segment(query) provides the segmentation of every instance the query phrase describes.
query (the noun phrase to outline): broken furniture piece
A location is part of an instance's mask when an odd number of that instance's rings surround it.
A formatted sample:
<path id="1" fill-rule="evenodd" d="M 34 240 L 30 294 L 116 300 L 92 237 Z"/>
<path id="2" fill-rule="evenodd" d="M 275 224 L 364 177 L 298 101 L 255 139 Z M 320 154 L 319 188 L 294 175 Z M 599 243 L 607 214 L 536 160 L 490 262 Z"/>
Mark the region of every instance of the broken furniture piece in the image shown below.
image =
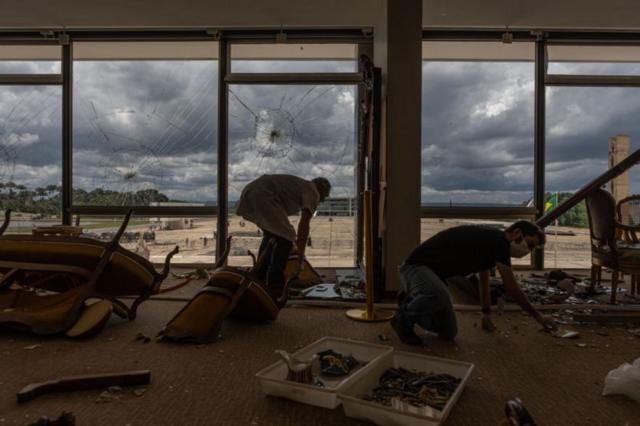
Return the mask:
<path id="1" fill-rule="evenodd" d="M 270 294 L 262 281 L 254 274 L 264 260 L 264 254 L 269 250 L 264 250 L 262 257 L 258 259 L 253 267 L 249 269 L 225 266 L 230 249 L 231 236 L 227 240 L 225 251 L 217 262 L 208 282 L 168 323 L 159 334 L 159 339 L 168 339 L 181 342 L 204 343 L 209 343 L 216 340 L 219 335 L 223 321 L 229 316 L 252 321 L 274 321 L 277 317 L 280 310 L 286 303 L 288 297 L 289 287 L 295 276 L 288 276 L 287 281 L 281 295 Z M 298 262 L 297 258 L 290 258 L 289 263 Z M 288 267 L 289 272 L 295 269 Z"/>
<path id="2" fill-rule="evenodd" d="M 169 271 L 170 259 L 178 250 L 177 246 L 166 258 L 163 271 L 159 274 L 149 261 L 125 249 L 118 243 L 131 217 L 132 211 L 127 214 L 113 239 L 107 242 L 82 237 L 56 236 L 1 235 L 8 226 L 11 212 L 7 210 L 4 223 L 0 229 L 0 271 L 3 275 L 0 279 L 0 323 L 22 330 L 27 330 L 37 334 L 48 335 L 62 333 L 72 328 L 85 308 L 87 299 L 104 299 L 112 303 L 114 312 L 122 317 L 132 320 L 136 317 L 137 307 L 150 296 L 158 292 Z M 121 297 L 135 297 L 130 307 L 120 300 Z"/>
<path id="3" fill-rule="evenodd" d="M 595 286 L 601 275 L 601 271 L 603 267 L 612 269 L 611 292 L 611 303 L 615 304 L 616 300 L 619 273 L 625 273 L 635 275 L 640 275 L 640 247 L 626 245 L 617 237 L 621 233 L 629 233 L 634 231 L 635 227 L 624 225 L 616 220 L 616 201 L 610 193 L 599 188 L 590 192 L 586 197 L 586 202 L 591 240 L 592 265 L 591 270 L 591 291 L 595 290 Z"/>
<path id="4" fill-rule="evenodd" d="M 136 370 L 126 372 L 105 374 L 74 376 L 64 377 L 60 379 L 30 384 L 17 393 L 17 403 L 23 403 L 29 401 L 41 395 L 60 392 L 68 392 L 91 389 L 102 388 L 107 388 L 111 386 L 140 386 L 150 384 L 151 374 L 149 370 Z"/>

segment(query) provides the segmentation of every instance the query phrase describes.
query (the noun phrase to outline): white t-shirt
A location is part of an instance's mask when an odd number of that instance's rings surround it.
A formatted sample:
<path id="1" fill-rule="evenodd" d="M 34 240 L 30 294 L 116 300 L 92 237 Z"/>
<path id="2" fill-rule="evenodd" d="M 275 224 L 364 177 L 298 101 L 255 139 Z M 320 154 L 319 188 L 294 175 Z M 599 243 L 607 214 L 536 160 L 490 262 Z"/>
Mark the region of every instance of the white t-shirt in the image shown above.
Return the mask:
<path id="1" fill-rule="evenodd" d="M 287 217 L 298 213 L 305 208 L 312 213 L 316 210 L 320 200 L 320 196 L 314 183 L 310 181 L 291 175 L 264 175 L 249 183 L 243 190 L 237 208 L 237 214 L 254 223 L 260 228 L 293 242 L 296 240 L 296 232 Z"/>

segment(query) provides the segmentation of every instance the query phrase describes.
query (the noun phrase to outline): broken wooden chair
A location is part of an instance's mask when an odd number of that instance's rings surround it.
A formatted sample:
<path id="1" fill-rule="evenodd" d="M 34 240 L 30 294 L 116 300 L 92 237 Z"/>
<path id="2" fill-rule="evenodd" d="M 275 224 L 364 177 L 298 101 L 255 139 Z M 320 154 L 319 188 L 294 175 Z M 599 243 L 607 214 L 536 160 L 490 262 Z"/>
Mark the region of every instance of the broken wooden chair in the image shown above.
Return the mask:
<path id="1" fill-rule="evenodd" d="M 226 262 L 230 250 L 231 236 L 227 240 L 225 251 L 215 265 L 208 281 L 202 289 L 173 317 L 159 334 L 159 338 L 182 342 L 201 343 L 208 343 L 214 341 L 218 337 L 223 321 L 228 317 L 260 322 L 273 321 L 277 318 L 280 309 L 284 307 L 288 298 L 290 285 L 297 278 L 299 271 L 295 271 L 289 266 L 285 271 L 287 281 L 282 292 L 279 296 L 271 295 L 262 280 L 257 276 L 256 272 L 265 260 L 266 249 L 258 259 L 254 259 L 254 266 L 248 269 L 244 268 L 227 266 Z"/>
<path id="2" fill-rule="evenodd" d="M 613 305 L 616 301 L 619 274 L 624 273 L 635 275 L 640 274 L 640 247 L 628 244 L 618 238 L 621 233 L 633 232 L 635 228 L 621 223 L 617 220 L 615 199 L 610 193 L 600 188 L 594 190 L 586 196 L 586 201 L 591 241 L 592 264 L 591 271 L 591 290 L 595 292 L 595 285 L 600 282 L 602 267 L 612 269 L 611 282 L 611 302 Z"/>
<path id="3" fill-rule="evenodd" d="M 6 211 L 4 224 L 0 227 L 0 293 L 0 323 L 40 334 L 56 334 L 64 332 L 73 327 L 85 309 L 87 299 L 104 299 L 112 303 L 114 313 L 130 320 L 135 319 L 138 306 L 149 297 L 158 292 L 169 271 L 170 260 L 178 250 L 178 246 L 166 256 L 163 271 L 159 274 L 148 260 L 129 251 L 118 244 L 133 212 L 127 214 L 112 240 L 107 242 L 82 237 L 60 236 L 2 235 L 9 225 L 10 211 Z M 121 297 L 135 297 L 129 307 L 122 301 Z"/>

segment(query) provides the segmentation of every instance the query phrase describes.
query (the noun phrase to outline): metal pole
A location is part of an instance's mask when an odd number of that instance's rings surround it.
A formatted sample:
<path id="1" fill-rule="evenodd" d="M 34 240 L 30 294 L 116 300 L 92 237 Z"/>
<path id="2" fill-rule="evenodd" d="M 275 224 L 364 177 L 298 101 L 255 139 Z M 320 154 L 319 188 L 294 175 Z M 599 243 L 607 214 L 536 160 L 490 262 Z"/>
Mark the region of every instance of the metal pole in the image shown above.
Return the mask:
<path id="1" fill-rule="evenodd" d="M 73 126 L 73 112 L 72 108 L 73 90 L 73 79 L 72 70 L 73 64 L 72 43 L 68 43 L 62 46 L 62 75 L 63 79 L 62 90 L 62 198 L 62 223 L 65 225 L 71 225 L 72 221 L 71 215 L 69 210 L 72 205 L 72 196 L 73 184 L 72 180 Z"/>
<path id="2" fill-rule="evenodd" d="M 218 208 L 217 234 L 216 245 L 216 262 L 225 250 L 227 232 L 228 210 L 228 116 L 228 101 L 227 84 L 224 79 L 228 75 L 229 62 L 227 41 L 221 38 L 219 42 L 219 70 L 218 93 L 218 174 L 217 178 Z"/>
<path id="3" fill-rule="evenodd" d="M 545 178 L 545 115 L 546 107 L 545 80 L 546 69 L 545 42 L 540 36 L 535 43 L 536 52 L 535 61 L 535 89 L 534 126 L 534 205 L 537 210 L 536 215 L 536 219 L 540 218 L 544 212 Z M 532 261 L 534 269 L 540 270 L 544 268 L 544 248 L 538 248 L 533 254 Z"/>

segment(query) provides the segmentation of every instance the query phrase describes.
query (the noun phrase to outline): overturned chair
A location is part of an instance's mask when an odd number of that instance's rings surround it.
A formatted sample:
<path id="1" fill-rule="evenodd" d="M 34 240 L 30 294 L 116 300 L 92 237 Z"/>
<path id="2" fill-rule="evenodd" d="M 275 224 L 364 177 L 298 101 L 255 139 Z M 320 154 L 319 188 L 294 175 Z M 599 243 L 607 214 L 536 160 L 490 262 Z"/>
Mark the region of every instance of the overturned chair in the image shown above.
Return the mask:
<path id="1" fill-rule="evenodd" d="M 178 246 L 166 256 L 163 271 L 159 274 L 148 260 L 120 246 L 119 242 L 133 212 L 127 214 L 112 240 L 107 242 L 75 236 L 2 235 L 9 225 L 11 211 L 6 211 L 4 223 L 0 230 L 0 324 L 42 335 L 52 335 L 66 332 L 73 337 L 82 337 L 98 330 L 104 325 L 112 311 L 121 317 L 130 320 L 135 319 L 138 306 L 149 297 L 159 291 L 162 282 L 168 274 L 171 259 L 178 251 Z M 90 299 L 103 299 L 90 307 L 86 302 Z M 135 299 L 129 306 L 122 301 L 123 297 Z"/>
<path id="2" fill-rule="evenodd" d="M 254 260 L 254 266 L 248 269 L 244 268 L 226 266 L 232 238 L 228 237 L 225 251 L 216 264 L 207 283 L 168 323 L 158 336 L 162 339 L 192 343 L 210 343 L 218 338 L 223 321 L 228 317 L 258 322 L 274 321 L 286 303 L 291 283 L 300 278 L 298 273 L 292 265 L 297 261 L 297 257 L 290 257 L 285 271 L 287 281 L 280 295 L 272 295 L 255 272 L 265 260 L 264 255 Z M 308 274 L 316 273 L 305 260 L 306 269 Z"/>

